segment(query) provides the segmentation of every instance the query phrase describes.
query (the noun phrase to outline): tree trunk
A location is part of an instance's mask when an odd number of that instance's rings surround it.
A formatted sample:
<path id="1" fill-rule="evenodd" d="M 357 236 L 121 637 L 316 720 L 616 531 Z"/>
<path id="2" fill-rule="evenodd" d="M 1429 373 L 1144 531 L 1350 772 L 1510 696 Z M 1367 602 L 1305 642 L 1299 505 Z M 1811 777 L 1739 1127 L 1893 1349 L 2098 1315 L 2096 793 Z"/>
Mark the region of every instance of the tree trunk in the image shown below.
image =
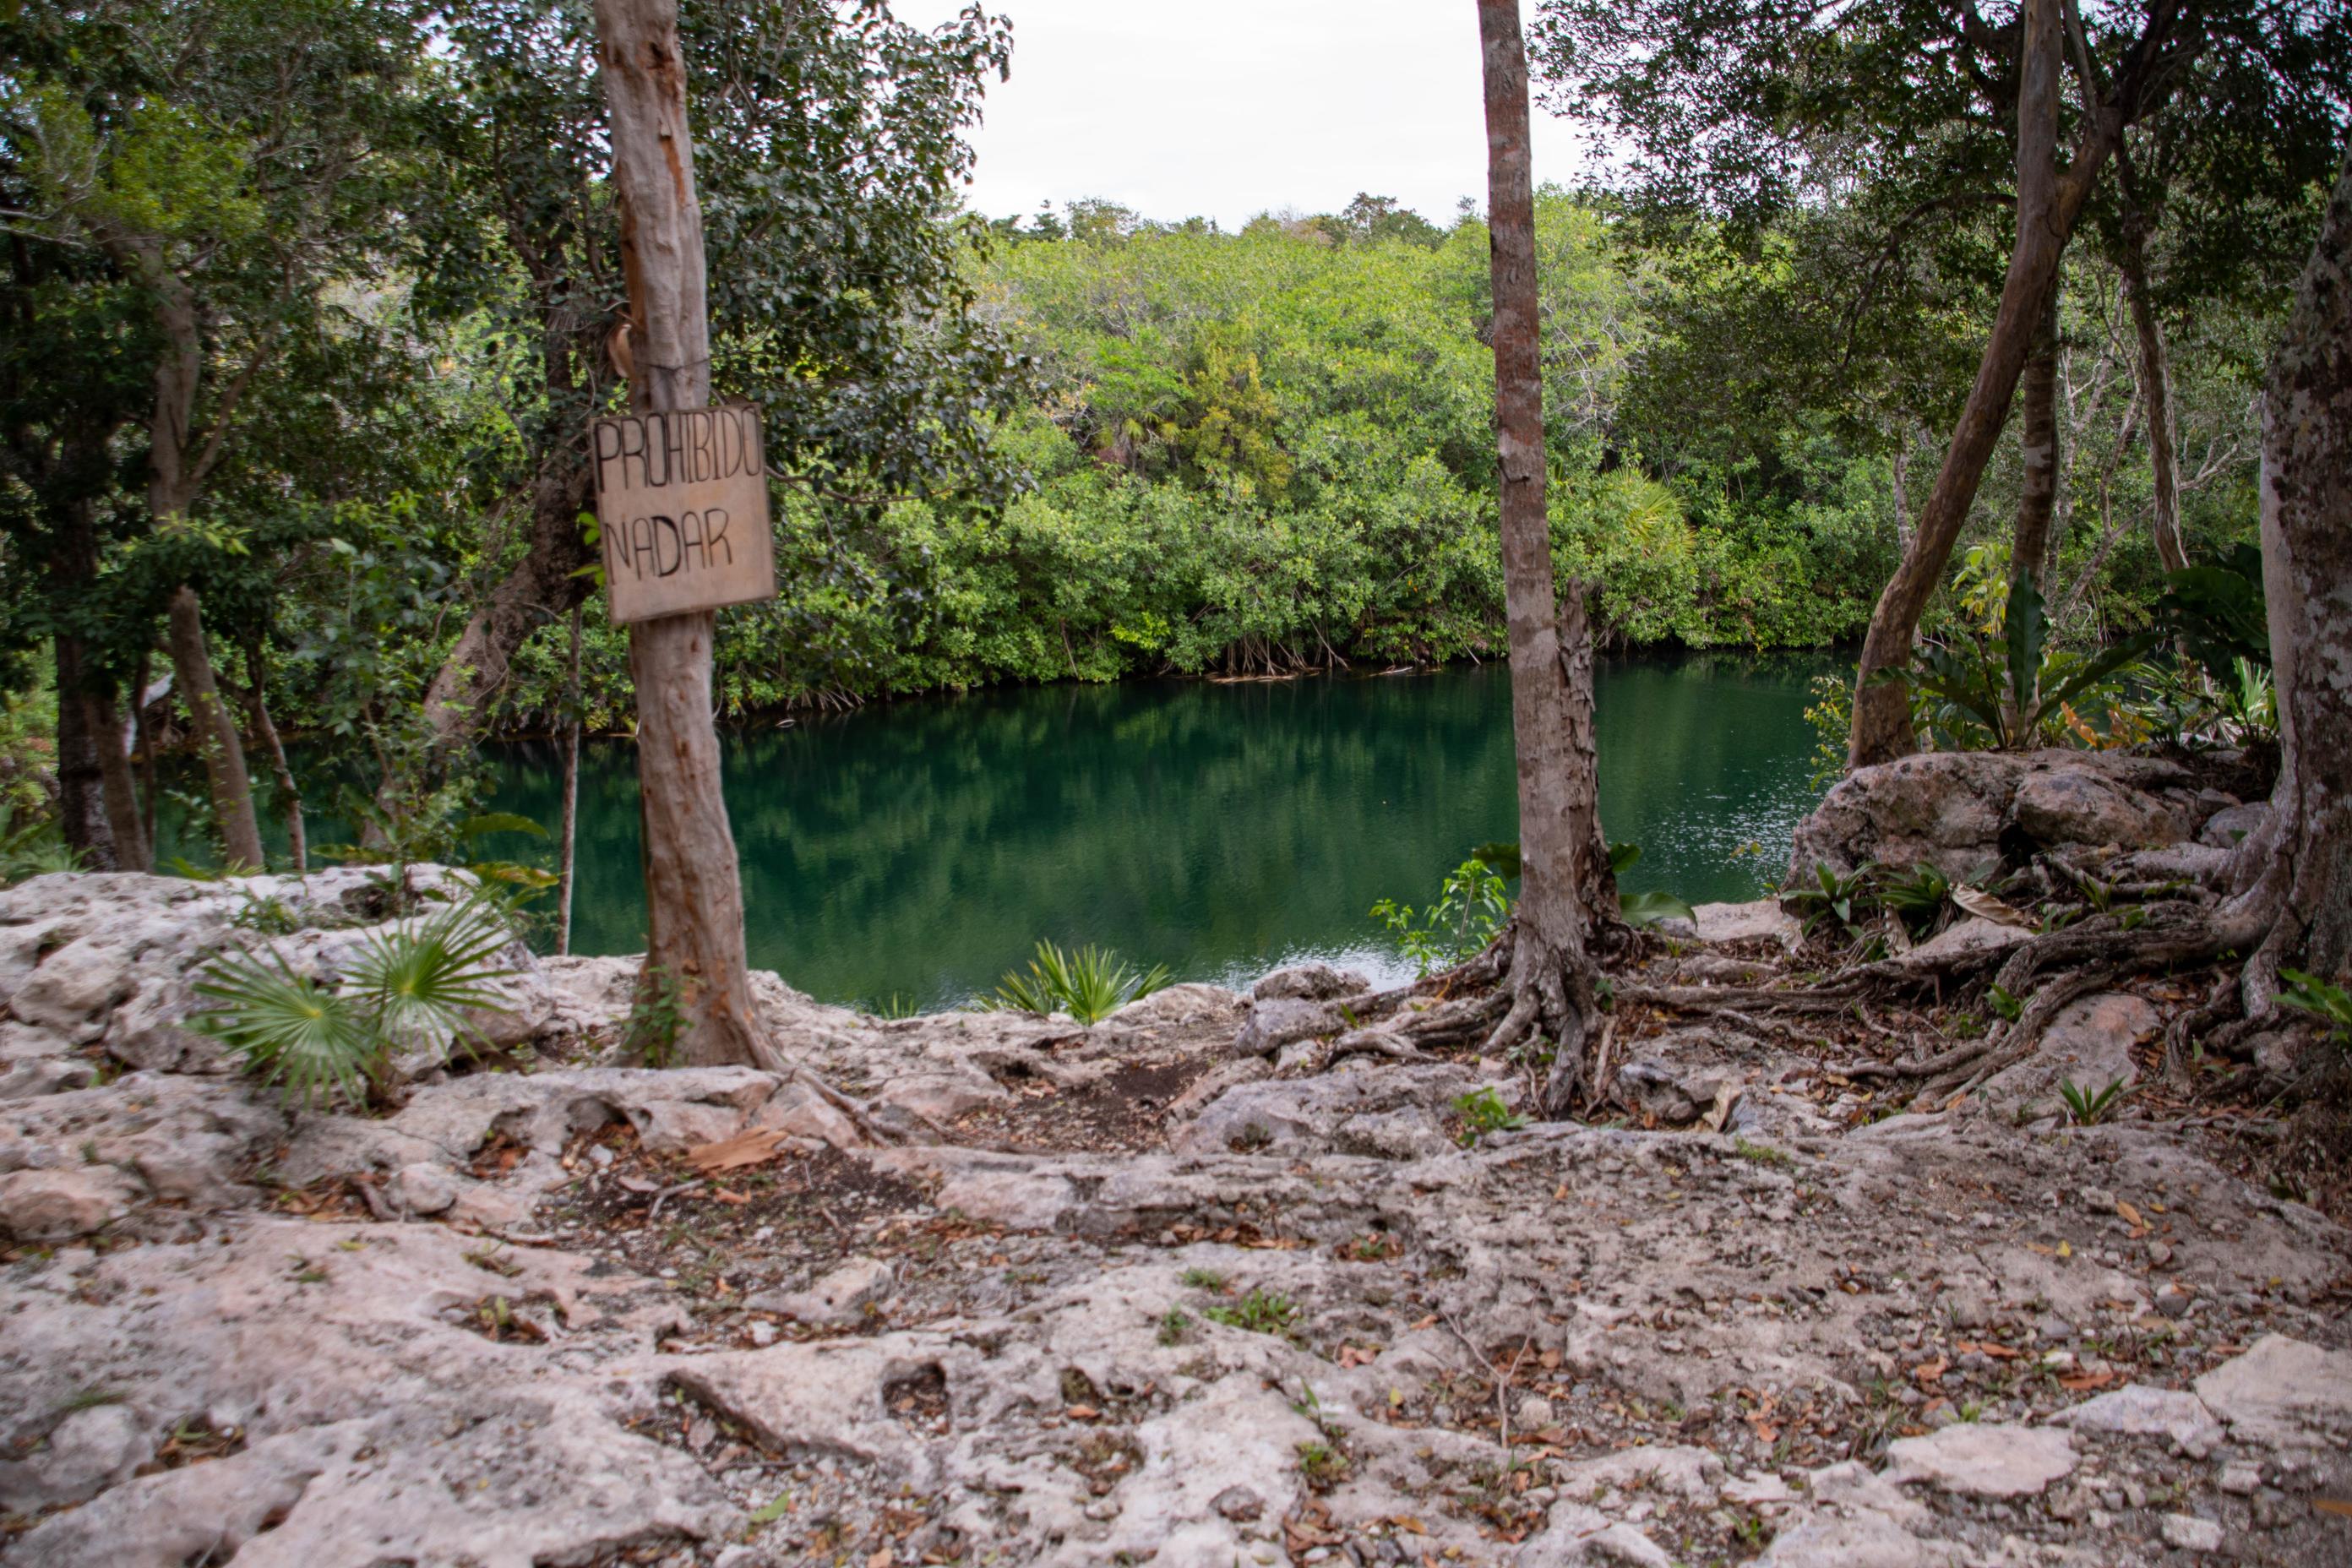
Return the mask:
<path id="1" fill-rule="evenodd" d="M 134 666 L 132 693 L 133 708 L 131 723 L 139 784 L 142 837 L 152 858 L 156 846 L 156 816 L 159 790 L 148 714 L 151 704 L 148 678 L 152 652 L 142 647 Z"/>
<path id="2" fill-rule="evenodd" d="M 1489 1043 L 1500 1049 L 1538 1032 L 1555 1043 L 1554 1067 L 1544 1094 L 1548 1114 L 1562 1115 L 1586 1088 L 1585 1042 L 1594 1008 L 1584 889 L 1608 872 L 1599 832 L 1591 707 L 1591 652 L 1580 584 L 1571 585 L 1564 608 L 1559 602 L 1549 538 L 1527 74 L 1517 0 L 1478 0 L 1487 136 L 1501 545 L 1504 567 L 1521 846 L 1521 888 L 1512 926 L 1511 1009 Z"/>
<path id="3" fill-rule="evenodd" d="M 508 679 L 513 658 L 532 634 L 583 602 L 591 591 L 590 580 L 577 574 L 595 561 L 578 521 L 593 502 L 592 473 L 579 448 L 568 442 L 554 448 L 533 485 L 530 531 L 525 554 L 473 614 L 427 690 L 424 706 L 435 749 L 445 753 L 470 743 Z"/>
<path id="4" fill-rule="evenodd" d="M 1911 513 L 1907 490 L 1906 449 L 1908 445 L 1907 431 L 1899 432 L 1891 455 L 1892 500 L 1898 552 L 1907 552 L 1912 536 Z"/>
<path id="5" fill-rule="evenodd" d="M 722 793 L 712 701 L 714 615 L 706 611 L 644 621 L 631 626 L 630 663 L 637 706 L 641 820 L 649 921 L 645 985 L 674 985 L 683 1023 L 676 1058 L 688 1065 L 780 1065 L 759 1028 L 749 991 L 740 870 Z M 596 0 L 602 77 L 609 109 L 623 256 L 634 331 L 633 405 L 642 413 L 698 408 L 708 404 L 710 373 L 705 263 L 675 0 Z"/>
<path id="6" fill-rule="evenodd" d="M 555 951 L 559 955 L 570 953 L 575 879 L 578 789 L 582 721 L 581 706 L 582 611 L 576 606 L 572 612 L 561 789 L 558 901 Z"/>
<path id="7" fill-rule="evenodd" d="M 1908 686 L 1903 681 L 1873 682 L 1878 672 L 1906 666 L 1922 614 L 1939 581 L 2005 423 L 2027 356 L 2049 305 L 2065 245 L 2093 184 L 2121 135 L 2121 115 L 2105 106 L 2087 118 L 2068 169 L 2060 178 L 2054 160 L 2058 88 L 2059 0 L 2024 0 L 2022 67 L 2019 79 L 2018 226 L 2003 291 L 1976 377 L 1906 556 L 1875 605 L 1859 663 L 1848 762 L 1853 768 L 1888 761 L 1916 749 Z"/>
<path id="8" fill-rule="evenodd" d="M 2264 388 L 2261 521 L 2283 756 L 2268 830 L 2243 840 L 2240 854 L 2253 874 L 2252 900 L 2276 905 L 2277 916 L 2249 974 L 2250 1013 L 2267 1005 L 2270 979 L 2282 960 L 2340 983 L 2352 958 L 2352 614 L 2344 595 L 2352 577 L 2352 157 L 2346 159 Z"/>
<path id="9" fill-rule="evenodd" d="M 260 870 L 266 864 L 255 815 L 251 784 L 237 729 L 219 693 L 210 661 L 197 595 L 184 584 L 174 590 L 168 602 L 168 643 L 183 701 L 190 713 L 194 733 L 205 765 L 226 860 L 232 868 Z"/>
<path id="10" fill-rule="evenodd" d="M 108 810 L 99 749 L 101 740 L 95 731 L 85 685 L 86 653 L 80 637 L 62 632 L 54 637 L 58 695 L 57 760 L 60 828 L 65 842 L 86 869 L 112 870 L 122 868 L 110 816 Z"/>
<path id="11" fill-rule="evenodd" d="M 256 736 L 262 744 L 272 770 L 273 781 L 289 835 L 290 864 L 297 876 L 307 873 L 307 842 L 302 801 L 281 741 L 267 705 L 265 685 L 266 662 L 259 641 L 248 641 L 244 648 L 247 669 L 248 715 Z"/>
<path id="12" fill-rule="evenodd" d="M 2184 569 L 2189 563 L 2179 518 L 2176 424 L 2169 385 L 2168 353 L 2147 290 L 2142 225 L 2129 213 L 2125 218 L 2126 249 L 2123 268 L 2126 293 L 2137 341 L 2137 372 L 2147 426 L 2153 480 L 2152 535 L 2162 566 L 2168 573 Z"/>
<path id="13" fill-rule="evenodd" d="M 152 847 L 145 834 L 137 787 L 124 741 L 122 722 L 111 692 L 101 689 L 92 689 L 85 699 L 92 745 L 100 771 L 102 795 L 116 849 L 117 869 L 144 872 L 152 869 Z"/>
<path id="14" fill-rule="evenodd" d="M 2011 547 L 2009 578 L 2011 584 L 2030 578 L 2038 591 L 2044 590 L 2044 571 L 2058 488 L 2057 371 L 2058 367 L 2057 305 L 2055 289 L 2021 377 L 2020 407 L 2022 479 Z"/>

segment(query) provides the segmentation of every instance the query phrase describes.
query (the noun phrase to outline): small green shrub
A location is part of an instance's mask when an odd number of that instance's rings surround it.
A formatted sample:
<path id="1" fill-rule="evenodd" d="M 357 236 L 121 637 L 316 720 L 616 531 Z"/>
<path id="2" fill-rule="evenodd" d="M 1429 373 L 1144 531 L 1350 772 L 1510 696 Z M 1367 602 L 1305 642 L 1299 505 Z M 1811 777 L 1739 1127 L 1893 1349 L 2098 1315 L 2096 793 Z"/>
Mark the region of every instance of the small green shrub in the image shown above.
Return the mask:
<path id="1" fill-rule="evenodd" d="M 1223 1293 L 1227 1284 L 1227 1278 L 1219 1271 L 1200 1268 L 1192 1268 L 1185 1270 L 1181 1282 L 1187 1288 Z"/>
<path id="2" fill-rule="evenodd" d="M 676 975 L 665 968 L 649 964 L 641 973 L 624 1027 L 624 1044 L 651 1068 L 666 1068 L 672 1064 L 677 1042 L 687 1026 L 681 986 Z"/>
<path id="3" fill-rule="evenodd" d="M 2282 968 L 2280 977 L 2288 983 L 2278 995 L 2279 1004 L 2315 1015 L 2328 1026 L 2328 1037 L 2339 1047 L 2352 1047 L 2352 995 L 2343 988 L 2302 971 Z"/>
<path id="4" fill-rule="evenodd" d="M 1158 1342 L 1163 1346 L 1173 1346 L 1181 1343 L 1193 1321 L 1181 1308 L 1171 1306 L 1160 1320 L 1157 1336 Z"/>
<path id="5" fill-rule="evenodd" d="M 1171 978 L 1164 964 L 1139 973 L 1111 952 L 1091 944 L 1067 954 L 1049 940 L 1040 940 L 1026 974 L 1008 971 L 993 996 L 981 999 L 982 1009 L 1024 1011 L 1045 1017 L 1061 1011 L 1087 1026 L 1094 1025 L 1130 1003 L 1167 986 Z"/>
<path id="6" fill-rule="evenodd" d="M 1757 1163 L 1779 1167 L 1788 1167 L 1794 1163 L 1792 1157 L 1786 1152 L 1776 1148 L 1753 1142 L 1744 1137 L 1735 1136 L 1734 1152 L 1738 1157 Z"/>
<path id="7" fill-rule="evenodd" d="M 1349 1466 L 1343 1455 L 1327 1442 L 1309 1440 L 1297 1444 L 1297 1448 L 1299 1470 L 1311 1488 L 1325 1490 L 1345 1479 Z"/>
<path id="8" fill-rule="evenodd" d="M 297 971 L 274 949 L 223 954 L 202 970 L 194 988 L 210 1005 L 188 1018 L 189 1026 L 220 1041 L 251 1072 L 306 1105 L 340 1095 L 358 1102 L 383 1083 L 394 1053 L 419 1046 L 462 1044 L 469 1010 L 498 1010 L 502 1001 L 491 984 L 510 974 L 495 957 L 511 938 L 506 925 L 482 901 L 468 900 L 408 925 L 374 932 L 363 941 L 338 988 Z"/>
<path id="9" fill-rule="evenodd" d="M 1475 1146 L 1481 1137 L 1496 1132 L 1518 1130 L 1526 1125 L 1526 1119 L 1510 1109 L 1493 1087 L 1486 1086 L 1455 1098 L 1452 1103 L 1465 1122 L 1461 1141 L 1465 1146 Z"/>
<path id="10" fill-rule="evenodd" d="M 2066 1079 L 2060 1081 L 2058 1090 L 2066 1106 L 2069 1119 L 2076 1126 L 2091 1126 L 2105 1121 L 2118 1109 L 2128 1092 L 2123 1079 L 2113 1079 L 2103 1089 L 2093 1091 Z"/>
<path id="11" fill-rule="evenodd" d="M 1505 875 L 1482 856 L 1490 855 L 1517 868 L 1517 846 L 1490 845 L 1463 862 L 1443 879 L 1436 900 L 1423 910 L 1385 899 L 1373 905 L 1369 914 L 1381 923 L 1421 975 L 1465 961 L 1484 950 L 1500 930 L 1511 909 Z"/>
<path id="12" fill-rule="evenodd" d="M 1203 1310 L 1203 1316 L 1211 1321 L 1244 1331 L 1286 1337 L 1299 1316 L 1299 1308 L 1286 1296 L 1254 1288 L 1243 1298 L 1230 1305 L 1213 1306 Z"/>
<path id="13" fill-rule="evenodd" d="M 42 874 L 80 869 L 79 855 L 65 843 L 59 824 L 39 819 L 18 825 L 14 813 L 0 814 L 0 886 L 9 886 Z"/>

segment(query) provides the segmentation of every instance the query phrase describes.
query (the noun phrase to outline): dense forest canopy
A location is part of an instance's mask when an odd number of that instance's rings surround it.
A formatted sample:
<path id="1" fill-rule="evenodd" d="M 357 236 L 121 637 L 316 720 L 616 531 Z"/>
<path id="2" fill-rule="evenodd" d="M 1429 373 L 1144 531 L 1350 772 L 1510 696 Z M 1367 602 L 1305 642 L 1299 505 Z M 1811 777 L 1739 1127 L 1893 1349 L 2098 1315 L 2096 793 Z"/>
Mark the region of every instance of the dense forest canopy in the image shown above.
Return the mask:
<path id="1" fill-rule="evenodd" d="M 630 351 L 587 9 L 561 0 L 481 0 L 424 10 L 362 0 L 112 0 L 19 11 L 0 26 L 0 204 L 7 228 L 1 321 L 0 614 L 27 809 L 53 773 L 71 838 L 146 847 L 157 789 L 129 763 L 184 738 L 222 778 L 240 740 L 281 797 L 295 789 L 277 734 L 307 742 L 320 778 L 380 777 L 373 810 L 429 817 L 473 736 L 547 730 L 572 710 L 570 617 L 583 609 L 578 705 L 596 730 L 628 725 L 627 659 L 596 594 L 583 418 L 617 404 Z M 1487 230 L 1478 212 L 1420 215 L 1368 188 L 1336 212 L 1265 214 L 1234 232 L 1093 199 L 995 221 L 958 210 L 971 127 L 1011 54 L 1008 26 L 977 7 L 936 31 L 902 26 L 879 5 L 698 3 L 683 9 L 709 247 L 716 394 L 761 403 L 775 462 L 781 597 L 721 618 L 716 682 L 724 716 L 1013 681 L 1391 667 L 1499 651 Z M 1537 200 L 1549 514 L 1559 574 L 1591 579 L 1602 647 L 1820 647 L 1853 642 L 1911 538 L 1990 320 L 2012 225 L 2016 10 L 1919 5 L 1832 12 L 1550 0 L 1534 38 L 1538 94 L 1605 139 L 1609 178 Z M 1927 630 L 1978 624 L 2024 490 L 2052 489 L 2046 595 L 2059 642 L 2084 647 L 2147 627 L 2174 553 L 2214 559 L 2254 538 L 2258 385 L 2345 122 L 2345 17 L 2332 7 L 2172 8 L 2085 7 L 2068 47 L 2091 87 L 2134 92 L 2127 127 L 2064 258 L 2049 334 L 2056 478 L 2031 474 L 2014 428 L 1993 453 Z M 2062 142 L 2095 120 L 2084 89 L 2059 115 Z M 2158 410 L 2145 373 L 2152 338 L 2167 372 Z"/>

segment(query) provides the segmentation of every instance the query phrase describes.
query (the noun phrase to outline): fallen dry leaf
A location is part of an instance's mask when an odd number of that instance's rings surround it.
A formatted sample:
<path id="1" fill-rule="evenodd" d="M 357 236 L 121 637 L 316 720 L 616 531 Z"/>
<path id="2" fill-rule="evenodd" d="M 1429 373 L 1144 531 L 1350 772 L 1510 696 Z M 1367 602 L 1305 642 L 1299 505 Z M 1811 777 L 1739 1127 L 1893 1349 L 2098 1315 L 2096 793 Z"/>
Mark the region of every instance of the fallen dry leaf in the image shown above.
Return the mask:
<path id="1" fill-rule="evenodd" d="M 777 1129 L 753 1129 L 719 1142 L 688 1149 L 686 1157 L 688 1163 L 705 1174 L 764 1163 L 777 1156 L 779 1146 L 789 1135 Z"/>
<path id="2" fill-rule="evenodd" d="M 2089 1373 L 2060 1377 L 2057 1381 L 2062 1387 L 2071 1392 L 2081 1393 L 2103 1387 L 2116 1381 L 2117 1374 L 2112 1370 L 2096 1373 Z"/>
<path id="3" fill-rule="evenodd" d="M 1100 1412 L 1095 1407 L 1085 1405 L 1074 1405 L 1066 1407 L 1064 1413 L 1067 1418 L 1081 1421 L 1090 1421 L 1099 1418 Z"/>
<path id="4" fill-rule="evenodd" d="M 1911 1370 L 1913 1378 L 1924 1386 L 1935 1385 L 1949 1369 L 1950 1363 L 1948 1358 L 1939 1356 L 1934 1360 L 1921 1363 Z"/>
<path id="5" fill-rule="evenodd" d="M 2146 1223 L 2138 1210 L 2127 1201 L 2118 1200 L 2116 1205 L 2116 1211 L 2118 1216 L 2133 1226 L 2144 1226 Z"/>

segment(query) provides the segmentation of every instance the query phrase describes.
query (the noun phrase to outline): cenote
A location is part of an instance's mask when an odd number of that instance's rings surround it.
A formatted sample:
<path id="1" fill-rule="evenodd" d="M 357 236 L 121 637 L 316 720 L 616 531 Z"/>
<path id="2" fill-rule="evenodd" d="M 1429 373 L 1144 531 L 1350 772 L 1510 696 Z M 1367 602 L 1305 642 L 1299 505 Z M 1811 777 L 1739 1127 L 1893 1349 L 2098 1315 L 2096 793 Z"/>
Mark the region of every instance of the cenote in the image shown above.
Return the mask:
<path id="1" fill-rule="evenodd" d="M 1140 964 L 1164 963 L 1177 978 L 1236 983 L 1304 955 L 1345 959 L 1385 977 L 1406 973 L 1367 910 L 1384 896 L 1420 904 L 1472 846 L 1517 833 L 1507 675 L 1494 665 L 1423 673 L 1230 684 L 1173 681 L 1012 689 L 879 704 L 845 715 L 723 735 L 725 787 L 742 865 L 751 960 L 821 999 L 873 1005 L 948 1006 L 989 989 L 1041 939 L 1105 944 Z M 1812 802 L 1807 680 L 1826 660 L 1695 656 L 1604 661 L 1597 686 L 1603 821 L 1610 838 L 1643 847 L 1627 888 L 1667 889 L 1695 902 L 1752 897 L 1784 868 L 1791 826 Z M 586 954 L 641 951 L 645 928 L 633 748 L 618 740 L 583 747 L 573 947 Z M 555 823 L 560 774 L 551 745 L 519 742 L 489 749 L 497 809 Z"/>

